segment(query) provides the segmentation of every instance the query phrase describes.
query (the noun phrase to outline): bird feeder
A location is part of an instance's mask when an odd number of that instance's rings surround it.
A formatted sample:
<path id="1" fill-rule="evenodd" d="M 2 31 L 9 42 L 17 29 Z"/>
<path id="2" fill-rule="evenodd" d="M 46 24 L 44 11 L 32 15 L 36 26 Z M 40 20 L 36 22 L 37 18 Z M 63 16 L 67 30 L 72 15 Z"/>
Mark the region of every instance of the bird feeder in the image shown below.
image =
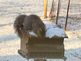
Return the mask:
<path id="1" fill-rule="evenodd" d="M 60 36 L 58 35 L 62 29 L 57 26 L 56 28 L 54 25 L 51 25 L 55 27 L 52 28 L 52 31 L 50 31 L 49 27 L 50 28 L 51 28 L 50 24 L 47 28 L 48 28 L 48 31 L 46 31 L 46 37 L 42 38 L 40 38 L 32 36 L 31 38 L 27 38 L 23 36 L 21 39 L 21 40 L 20 44 L 21 42 L 20 49 L 18 51 L 19 54 L 28 59 L 32 59 L 30 58 L 37 59 L 41 59 L 39 58 L 45 59 L 49 58 L 49 59 L 53 58 L 51 59 L 62 59 L 66 60 L 66 58 L 64 56 L 65 49 L 64 48 L 64 38 L 68 37 L 66 35 L 65 33 L 63 36 Z M 51 35 L 52 34 L 54 33 L 54 36 L 52 35 L 53 37 L 51 37 Z M 51 34 L 50 33 L 50 32 L 53 32 Z"/>
<path id="2" fill-rule="evenodd" d="M 32 59 L 30 58 L 37 59 L 34 61 L 44 61 L 46 59 L 64 59 L 64 61 L 66 61 L 66 57 L 64 55 L 65 50 L 64 47 L 64 38 L 68 38 L 67 37 L 66 35 L 62 37 L 57 36 L 56 34 L 55 36 L 51 38 L 47 37 L 43 38 L 33 37 L 33 36 L 30 38 L 22 37 L 21 40 L 20 44 L 21 43 L 20 45 L 20 49 L 18 51 L 19 54 L 24 57 L 28 59 Z M 59 13 L 59 8 L 58 6 L 58 10 L 56 23 L 57 25 Z M 58 5 L 59 6 L 60 2 L 59 4 L 60 0 L 59 0 Z M 58 27 L 54 29 L 56 29 L 60 27 Z M 54 33 L 60 32 L 58 31 Z M 44 15 L 45 17 L 47 16 L 45 15 Z M 68 14 L 67 17 L 68 19 Z M 45 7 L 47 7 L 46 5 Z M 54 31 L 56 30 L 52 30 Z M 69 10 L 69 7 L 68 8 Z M 41 59 L 43 60 L 40 60 Z"/>

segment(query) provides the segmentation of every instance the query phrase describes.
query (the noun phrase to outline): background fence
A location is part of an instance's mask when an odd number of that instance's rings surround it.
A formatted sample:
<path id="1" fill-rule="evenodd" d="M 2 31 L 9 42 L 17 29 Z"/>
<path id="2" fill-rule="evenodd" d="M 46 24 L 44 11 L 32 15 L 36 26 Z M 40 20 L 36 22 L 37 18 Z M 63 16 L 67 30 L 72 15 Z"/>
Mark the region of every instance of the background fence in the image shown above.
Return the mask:
<path id="1" fill-rule="evenodd" d="M 15 14 L 23 13 L 30 14 L 31 13 L 36 14 L 40 16 L 43 16 L 44 6 L 44 0 L 32 0 L 34 1 L 30 0 L 0 0 L 0 15 L 4 15 Z M 80 14 L 81 14 L 81 1 L 79 0 L 71 0 L 70 13 L 71 15 Z M 60 15 L 65 15 L 67 7 L 67 4 L 68 0 L 61 0 L 61 8 Z M 51 9 L 52 1 L 53 0 L 48 0 L 48 11 Z M 55 12 L 57 9 L 57 5 L 58 1 L 57 3 L 58 0 L 54 0 L 55 2 L 54 6 L 55 4 Z"/>
<path id="2" fill-rule="evenodd" d="M 10 23 L 13 22 L 15 17 L 20 14 L 27 14 L 27 15 L 31 14 L 35 14 L 39 16 L 44 16 L 44 0 L 0 0 L 0 20 L 1 18 L 0 23 L 2 24 L 6 23 Z M 76 20 L 81 19 L 81 0 L 71 0 L 71 2 L 69 14 L 69 19 L 68 23 L 73 23 L 71 24 L 76 25 L 76 22 L 74 21 L 78 21 Z M 62 24 L 60 25 L 64 26 L 65 22 L 64 23 L 65 19 L 67 10 L 66 11 L 67 7 L 68 0 L 61 0 L 61 5 L 60 9 L 61 7 L 60 11 L 59 24 Z M 54 4 L 55 6 L 54 5 L 55 14 L 55 16 L 57 12 L 57 8 L 58 0 L 54 0 Z M 48 0 L 48 14 L 49 16 L 49 12 L 51 8 L 52 2 L 52 0 Z M 11 18 L 12 16 L 12 20 Z M 2 20 L 4 21 L 1 21 Z"/>

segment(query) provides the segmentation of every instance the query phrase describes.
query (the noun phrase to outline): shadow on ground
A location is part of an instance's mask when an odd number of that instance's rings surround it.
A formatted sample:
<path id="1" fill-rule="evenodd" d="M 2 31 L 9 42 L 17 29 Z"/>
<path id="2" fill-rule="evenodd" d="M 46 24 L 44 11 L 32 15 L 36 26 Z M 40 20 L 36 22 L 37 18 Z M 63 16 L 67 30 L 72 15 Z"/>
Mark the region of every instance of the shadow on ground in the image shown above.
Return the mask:
<path id="1" fill-rule="evenodd" d="M 0 41 L 8 41 L 15 40 L 19 39 L 17 35 L 15 34 L 10 34 L 8 35 L 4 35 L 0 36 Z"/>
<path id="2" fill-rule="evenodd" d="M 76 48 L 78 49 L 70 49 L 65 51 L 65 56 L 67 57 L 67 61 L 81 61 L 81 55 L 80 51 L 81 53 L 81 48 Z M 0 61 L 28 61 L 26 58 L 24 58 L 21 56 L 17 54 L 18 55 L 10 55 L 4 56 L 0 56 Z M 55 60 L 51 59 L 51 61 L 56 61 L 58 60 Z M 60 60 L 58 61 L 63 61 L 64 60 Z M 30 61 L 34 61 L 32 59 Z M 49 59 L 46 61 L 50 61 Z"/>
<path id="3" fill-rule="evenodd" d="M 28 60 L 24 58 L 19 55 L 8 55 L 6 56 L 0 56 L 0 61 L 26 61 Z"/>

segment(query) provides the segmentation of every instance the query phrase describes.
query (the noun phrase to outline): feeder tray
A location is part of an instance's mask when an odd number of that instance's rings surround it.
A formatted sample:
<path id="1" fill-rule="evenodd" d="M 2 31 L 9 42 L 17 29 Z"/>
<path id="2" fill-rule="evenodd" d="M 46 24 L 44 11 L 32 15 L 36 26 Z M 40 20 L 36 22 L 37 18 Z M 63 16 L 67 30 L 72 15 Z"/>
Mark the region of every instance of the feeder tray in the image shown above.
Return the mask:
<path id="1" fill-rule="evenodd" d="M 64 38 L 62 37 L 46 38 L 41 38 L 31 37 L 31 39 L 23 38 L 21 40 L 21 46 L 19 51 L 18 49 L 19 54 L 23 56 L 24 57 L 29 59 L 30 58 L 63 58 L 64 56 L 64 46 L 63 41 L 64 43 Z"/>

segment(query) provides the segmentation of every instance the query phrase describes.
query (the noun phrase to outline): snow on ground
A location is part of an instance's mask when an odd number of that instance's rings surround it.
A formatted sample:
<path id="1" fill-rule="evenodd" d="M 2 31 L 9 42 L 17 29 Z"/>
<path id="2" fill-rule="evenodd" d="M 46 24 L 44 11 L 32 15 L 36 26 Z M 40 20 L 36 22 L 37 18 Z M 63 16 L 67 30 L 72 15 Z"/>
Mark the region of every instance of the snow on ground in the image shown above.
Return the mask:
<path id="1" fill-rule="evenodd" d="M 27 60 L 19 55 L 18 52 L 17 52 L 20 47 L 20 40 L 14 32 L 13 30 L 13 26 L 11 25 L 8 25 L 0 27 L 1 31 L 0 29 L 0 61 L 27 61 Z M 75 37 L 77 38 L 71 38 L 65 39 L 64 43 L 65 47 L 65 56 L 67 57 L 67 61 L 81 61 L 81 52 L 80 54 L 81 50 L 81 35 L 80 38 Z M 74 37 L 76 36 L 74 35 L 73 35 Z M 54 61 L 53 58 L 52 61 Z M 32 61 L 34 60 L 29 60 Z M 56 59 L 55 61 L 57 61 Z M 61 61 L 60 59 L 59 61 Z"/>
<path id="2" fill-rule="evenodd" d="M 40 16 L 43 16 L 43 0 L 34 0 L 32 3 L 32 0 L 25 0 L 22 2 L 21 2 L 22 0 L 0 0 L 0 61 L 26 61 L 28 60 L 24 58 L 19 55 L 18 52 L 17 52 L 20 47 L 20 40 L 14 32 L 13 23 L 15 19 L 16 16 L 20 14 L 29 14 L 34 13 Z M 70 10 L 71 8 L 69 15 L 68 24 L 66 34 L 68 35 L 68 39 L 66 38 L 64 42 L 65 48 L 65 56 L 67 57 L 67 61 L 81 61 L 81 8 L 80 10 L 81 6 L 81 0 L 73 0 L 73 1 L 71 0 L 71 6 Z M 62 27 L 64 27 L 65 21 L 66 6 L 67 0 L 63 0 L 61 1 L 66 3 L 62 3 L 61 12 L 62 10 L 61 14 L 62 14 L 59 19 L 59 25 L 60 23 Z M 64 61 L 62 60 L 55 60 L 51 59 L 51 61 Z M 52 0 L 48 0 L 50 1 L 48 3 L 50 4 Z M 39 4 L 39 6 L 42 8 L 38 9 L 40 7 L 36 6 L 38 5 Z M 37 2 L 41 2 L 39 3 L 35 3 Z M 50 10 L 50 6 L 49 4 L 49 8 Z M 57 0 L 55 0 L 56 3 Z M 29 60 L 32 61 L 34 60 Z M 49 59 L 48 61 L 50 61 Z"/>

